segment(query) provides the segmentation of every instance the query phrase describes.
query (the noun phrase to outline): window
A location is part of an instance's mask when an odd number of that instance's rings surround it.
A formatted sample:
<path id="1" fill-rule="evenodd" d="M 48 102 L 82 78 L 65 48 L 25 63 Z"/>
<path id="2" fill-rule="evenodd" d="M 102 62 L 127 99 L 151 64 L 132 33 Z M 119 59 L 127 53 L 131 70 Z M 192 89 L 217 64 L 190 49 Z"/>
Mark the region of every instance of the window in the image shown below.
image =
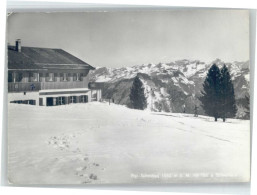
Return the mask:
<path id="1" fill-rule="evenodd" d="M 60 81 L 64 81 L 64 82 L 69 80 L 69 76 L 68 73 L 61 73 L 60 76 Z"/>
<path id="2" fill-rule="evenodd" d="M 81 96 L 80 97 L 80 102 L 84 103 L 88 102 L 88 96 L 87 95 L 83 95 Z"/>
<path id="3" fill-rule="evenodd" d="M 43 80 L 44 74 L 43 73 L 39 73 L 39 81 L 42 82 Z"/>
<path id="4" fill-rule="evenodd" d="M 84 80 L 83 79 L 84 76 L 85 78 L 85 74 L 84 73 L 80 73 L 80 81 Z"/>
<path id="5" fill-rule="evenodd" d="M 13 100 L 15 101 L 10 101 L 10 103 L 13 103 L 22 104 L 23 101 L 21 100 Z"/>
<path id="6" fill-rule="evenodd" d="M 58 97 L 58 105 L 62 105 L 65 104 L 65 97 Z"/>
<path id="7" fill-rule="evenodd" d="M 28 104 L 32 105 L 36 105 L 36 100 L 28 100 Z"/>
<path id="8" fill-rule="evenodd" d="M 58 73 L 54 73 L 54 79 L 52 80 L 57 81 L 57 77 L 59 77 L 59 74 Z"/>
<path id="9" fill-rule="evenodd" d="M 8 72 L 8 82 L 21 82 L 22 81 L 23 75 L 22 73 L 12 72 Z"/>
<path id="10" fill-rule="evenodd" d="M 52 82 L 54 81 L 54 73 L 47 73 L 47 78 L 46 76 L 47 81 Z"/>
<path id="11" fill-rule="evenodd" d="M 13 74 L 10 72 L 8 72 L 8 82 L 13 82 Z"/>
<path id="12" fill-rule="evenodd" d="M 70 96 L 70 103 L 76 103 L 76 96 Z"/>
<path id="13" fill-rule="evenodd" d="M 36 105 L 36 100 L 13 100 L 15 101 L 10 101 L 10 103 L 24 104 Z"/>
<path id="14" fill-rule="evenodd" d="M 21 82 L 22 81 L 23 75 L 22 73 L 16 73 L 15 76 L 16 77 L 15 80 L 17 82 Z"/>
<path id="15" fill-rule="evenodd" d="M 82 79 L 82 74 L 78 73 L 74 73 L 73 76 L 73 81 L 81 81 Z"/>
<path id="16" fill-rule="evenodd" d="M 29 73 L 29 82 L 37 82 L 38 80 L 38 75 L 39 77 L 38 73 Z"/>

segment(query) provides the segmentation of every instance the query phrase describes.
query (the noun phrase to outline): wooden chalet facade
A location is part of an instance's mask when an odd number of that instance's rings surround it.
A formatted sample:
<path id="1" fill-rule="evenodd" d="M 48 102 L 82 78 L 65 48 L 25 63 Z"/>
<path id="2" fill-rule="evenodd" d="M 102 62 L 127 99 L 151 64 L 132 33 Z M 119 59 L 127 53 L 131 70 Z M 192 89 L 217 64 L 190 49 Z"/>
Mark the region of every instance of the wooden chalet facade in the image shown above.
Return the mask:
<path id="1" fill-rule="evenodd" d="M 95 68 L 72 55 L 61 49 L 40 48 L 32 47 L 21 47 L 21 40 L 17 40 L 15 46 L 8 46 L 8 101 L 11 103 L 28 104 L 44 106 L 51 106 L 75 103 L 84 103 L 92 101 L 99 101 L 101 98 L 101 89 L 94 88 L 90 89 L 88 72 Z"/>

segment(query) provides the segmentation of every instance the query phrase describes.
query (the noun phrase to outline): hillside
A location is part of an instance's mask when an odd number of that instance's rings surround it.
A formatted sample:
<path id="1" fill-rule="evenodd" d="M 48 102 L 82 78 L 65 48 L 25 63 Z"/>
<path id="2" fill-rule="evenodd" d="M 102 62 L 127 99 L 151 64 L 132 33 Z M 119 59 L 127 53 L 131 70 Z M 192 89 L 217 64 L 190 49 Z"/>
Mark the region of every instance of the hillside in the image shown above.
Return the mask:
<path id="1" fill-rule="evenodd" d="M 250 78 L 249 65 L 249 61 L 241 62 L 226 63 L 219 59 L 217 59 L 210 64 L 196 60 L 192 61 L 188 60 L 182 60 L 169 63 L 150 64 L 146 64 L 129 67 L 115 68 L 105 68 L 107 67 L 98 68 L 90 74 L 91 81 L 98 82 L 104 82 L 105 84 L 103 91 L 103 98 L 113 98 L 117 104 L 128 105 L 129 103 L 129 95 L 134 76 L 138 75 L 144 84 L 145 92 L 147 99 L 148 105 L 147 109 L 154 111 L 177 112 L 182 112 L 184 104 L 186 108 L 186 113 L 193 113 L 196 104 L 199 108 L 199 113 L 204 114 L 203 110 L 201 109 L 199 100 L 197 98 L 201 96 L 202 84 L 211 65 L 215 62 L 220 68 L 225 64 L 227 65 L 231 74 L 234 86 L 238 109 L 237 118 L 244 118 L 245 112 L 244 114 L 245 95 L 249 95 L 249 84 Z"/>

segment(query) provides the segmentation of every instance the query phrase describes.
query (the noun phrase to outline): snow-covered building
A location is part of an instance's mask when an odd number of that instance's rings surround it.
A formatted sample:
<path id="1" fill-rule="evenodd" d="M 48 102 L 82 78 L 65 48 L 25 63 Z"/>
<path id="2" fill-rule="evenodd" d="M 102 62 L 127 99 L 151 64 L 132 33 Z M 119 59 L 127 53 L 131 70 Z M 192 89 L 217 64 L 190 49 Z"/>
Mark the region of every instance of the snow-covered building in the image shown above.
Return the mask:
<path id="1" fill-rule="evenodd" d="M 50 106 L 74 103 L 84 103 L 92 101 L 99 101 L 101 98 L 101 89 L 94 88 L 90 88 L 89 77 L 89 71 L 95 69 L 95 68 L 83 61 L 61 49 L 30 47 L 25 47 L 21 46 L 21 40 L 18 39 L 15 46 L 8 46 L 8 100 L 10 103 L 33 104 L 31 105 Z"/>

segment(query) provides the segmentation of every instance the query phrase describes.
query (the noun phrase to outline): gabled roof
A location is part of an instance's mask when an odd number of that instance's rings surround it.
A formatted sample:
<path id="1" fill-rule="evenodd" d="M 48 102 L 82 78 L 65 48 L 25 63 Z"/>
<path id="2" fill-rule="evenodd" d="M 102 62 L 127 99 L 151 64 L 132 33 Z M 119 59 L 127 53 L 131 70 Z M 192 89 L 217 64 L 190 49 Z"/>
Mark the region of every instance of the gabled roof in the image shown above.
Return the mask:
<path id="1" fill-rule="evenodd" d="M 16 51 L 15 46 L 8 46 L 8 68 L 9 70 L 14 69 L 95 69 L 95 68 L 83 61 L 76 57 L 61 49 L 42 48 L 32 47 L 24 47 L 24 45 L 21 49 L 21 52 Z"/>

